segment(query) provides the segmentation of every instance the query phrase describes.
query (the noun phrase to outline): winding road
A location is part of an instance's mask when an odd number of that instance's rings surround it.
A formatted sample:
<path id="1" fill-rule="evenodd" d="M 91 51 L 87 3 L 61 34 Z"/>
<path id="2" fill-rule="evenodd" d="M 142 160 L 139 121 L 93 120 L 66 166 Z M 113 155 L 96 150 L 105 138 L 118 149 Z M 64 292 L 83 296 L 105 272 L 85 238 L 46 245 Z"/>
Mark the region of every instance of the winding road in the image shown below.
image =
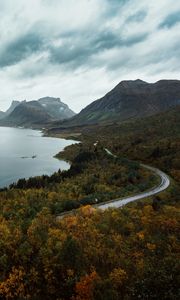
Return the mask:
<path id="1" fill-rule="evenodd" d="M 161 180 L 160 184 L 157 186 L 147 191 L 141 193 L 134 196 L 123 198 L 116 199 L 108 201 L 108 202 L 95 205 L 95 207 L 96 207 L 103 210 L 110 208 L 118 208 L 123 206 L 131 202 L 133 202 L 137 200 L 146 198 L 147 197 L 152 196 L 159 193 L 166 189 L 167 189 L 170 184 L 170 180 L 168 176 L 165 173 L 158 169 L 144 164 L 140 164 L 140 166 L 149 170 L 153 172 L 154 174 L 159 176 Z M 114 157 L 118 157 L 116 155 L 112 154 L 112 152 L 105 148 L 106 153 Z"/>
<path id="2" fill-rule="evenodd" d="M 92 205 L 95 209 L 96 208 L 103 210 L 110 208 L 119 208 L 131 202 L 133 202 L 137 200 L 143 199 L 147 197 L 155 195 L 163 191 L 168 188 L 170 184 L 170 180 L 168 175 L 158 169 L 144 164 L 140 164 L 140 166 L 147 169 L 151 171 L 160 178 L 160 182 L 158 186 L 154 187 L 153 188 L 133 196 L 123 198 L 119 198 L 108 201 L 103 203 Z M 75 211 L 74 209 L 73 211 L 67 212 L 61 214 L 56 218 L 60 219 L 64 217 L 65 216 L 73 214 Z M 114 157 L 118 157 L 116 155 L 112 154 L 112 152 L 105 148 L 106 153 Z"/>

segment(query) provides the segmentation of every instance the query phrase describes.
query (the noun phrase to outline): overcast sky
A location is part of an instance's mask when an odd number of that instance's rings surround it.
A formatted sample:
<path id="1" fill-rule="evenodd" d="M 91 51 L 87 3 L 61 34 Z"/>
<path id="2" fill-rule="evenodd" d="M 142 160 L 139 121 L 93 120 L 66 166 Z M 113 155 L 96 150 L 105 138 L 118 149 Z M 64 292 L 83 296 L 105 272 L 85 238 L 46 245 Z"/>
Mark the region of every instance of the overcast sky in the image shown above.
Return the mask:
<path id="1" fill-rule="evenodd" d="M 102 96 L 122 80 L 139 78 L 151 82 L 164 78 L 180 79 L 180 1 L 165 0 L 41 0 L 0 0 L 0 109 L 5 111 L 13 99 L 20 100 L 31 100 L 46 96 L 60 97 L 62 101 L 66 103 L 77 112 L 94 100 Z"/>

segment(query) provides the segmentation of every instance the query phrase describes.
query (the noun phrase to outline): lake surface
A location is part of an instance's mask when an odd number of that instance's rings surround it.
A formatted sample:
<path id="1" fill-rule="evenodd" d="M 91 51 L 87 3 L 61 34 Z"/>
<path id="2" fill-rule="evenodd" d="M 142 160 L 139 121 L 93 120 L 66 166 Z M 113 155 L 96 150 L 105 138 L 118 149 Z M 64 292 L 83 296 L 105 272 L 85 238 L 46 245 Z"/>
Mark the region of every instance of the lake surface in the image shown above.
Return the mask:
<path id="1" fill-rule="evenodd" d="M 69 169 L 70 165 L 66 162 L 62 160 L 59 160 L 53 157 L 56 154 L 61 151 L 67 146 L 77 142 L 76 141 L 47 137 L 43 137 L 41 132 L 36 130 L 0 127 L 0 187 L 5 187 L 21 178 L 28 178 L 33 176 L 44 175 L 42 174 L 50 175 L 59 170 L 65 170 Z M 36 156 L 33 158 L 31 157 Z"/>

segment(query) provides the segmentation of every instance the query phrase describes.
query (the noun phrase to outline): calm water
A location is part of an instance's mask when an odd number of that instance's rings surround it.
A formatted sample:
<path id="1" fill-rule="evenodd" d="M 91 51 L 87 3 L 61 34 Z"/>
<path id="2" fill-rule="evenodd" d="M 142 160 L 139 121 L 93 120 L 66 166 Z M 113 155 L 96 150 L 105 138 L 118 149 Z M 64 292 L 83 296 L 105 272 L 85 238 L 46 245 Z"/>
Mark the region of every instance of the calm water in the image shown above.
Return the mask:
<path id="1" fill-rule="evenodd" d="M 46 137 L 42 137 L 42 132 L 29 129 L 8 128 L 4 127 L 0 127 L 0 187 L 8 186 L 10 184 L 17 181 L 20 178 L 26 178 L 39 175 L 45 174 L 50 175 L 59 169 L 63 170 L 67 170 L 69 168 L 69 164 L 63 160 L 59 160 L 53 157 L 54 155 L 63 150 L 63 148 L 76 142 L 75 141 Z M 32 156 L 37 156 L 33 160 Z"/>

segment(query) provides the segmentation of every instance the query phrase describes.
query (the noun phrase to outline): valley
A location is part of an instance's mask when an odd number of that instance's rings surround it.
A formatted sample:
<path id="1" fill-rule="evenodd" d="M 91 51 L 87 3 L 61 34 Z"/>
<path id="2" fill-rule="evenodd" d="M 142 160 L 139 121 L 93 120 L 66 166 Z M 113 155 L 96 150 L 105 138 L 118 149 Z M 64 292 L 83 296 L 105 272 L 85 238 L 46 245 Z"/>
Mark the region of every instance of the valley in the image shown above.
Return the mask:
<path id="1" fill-rule="evenodd" d="M 150 299 L 177 299 L 178 281 L 178 263 L 177 259 L 179 231 L 179 199 L 180 191 L 179 187 L 180 177 L 179 169 L 180 157 L 180 121 L 179 106 L 176 100 L 174 105 L 169 104 L 155 113 L 127 119 L 122 122 L 121 118 L 95 123 L 73 125 L 74 118 L 79 118 L 80 114 L 65 121 L 48 120 L 47 126 L 43 129 L 44 135 L 59 138 L 66 138 L 69 145 L 59 152 L 56 157 L 70 163 L 70 168 L 66 170 L 59 170 L 52 174 L 44 174 L 28 178 L 21 178 L 7 188 L 2 188 L 0 192 L 0 217 L 1 221 L 0 230 L 1 239 L 0 250 L 0 296 L 3 300 L 12 295 L 11 299 L 59 299 L 59 294 L 61 299 L 90 300 L 119 299 L 119 295 L 126 300 L 141 298 L 145 299 L 151 295 Z M 17 113 L 24 116 L 24 104 L 16 107 L 11 113 L 11 117 Z M 28 109 L 24 126 L 28 125 L 27 118 L 30 108 L 35 103 L 25 104 Z M 71 145 L 73 139 L 81 142 Z M 36 163 L 36 159 L 31 158 L 30 163 Z M 32 123 L 32 117 L 30 113 L 31 120 L 29 126 L 36 123 Z M 36 109 L 37 117 L 40 113 Z"/>
<path id="2" fill-rule="evenodd" d="M 112 0 L 37 0 L 25 1 L 0 0 L 0 180 L 0 300 L 180 300 L 180 71 L 180 1 Z"/>

